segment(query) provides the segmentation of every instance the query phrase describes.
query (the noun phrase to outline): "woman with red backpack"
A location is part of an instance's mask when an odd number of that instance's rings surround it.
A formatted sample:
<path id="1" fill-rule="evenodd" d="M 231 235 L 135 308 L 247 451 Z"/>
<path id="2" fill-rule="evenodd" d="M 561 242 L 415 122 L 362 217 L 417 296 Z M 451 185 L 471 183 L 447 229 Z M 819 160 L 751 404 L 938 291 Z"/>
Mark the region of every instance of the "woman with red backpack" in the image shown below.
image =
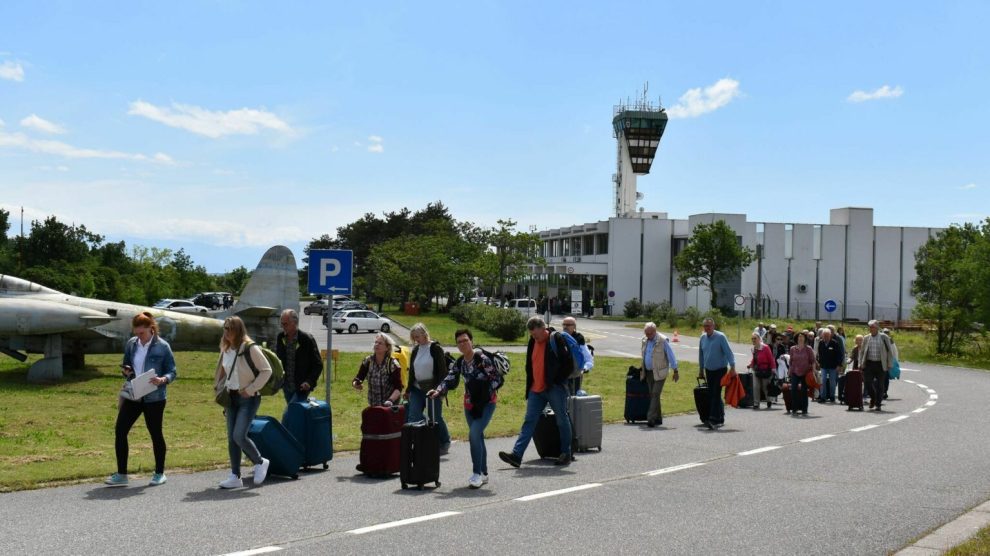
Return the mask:
<path id="1" fill-rule="evenodd" d="M 751 337 L 753 346 L 752 352 L 753 356 L 747 368 L 752 369 L 753 373 L 753 409 L 758 411 L 762 399 L 768 408 L 772 407 L 769 392 L 770 381 L 773 377 L 776 363 L 772 349 L 768 345 L 764 344 L 761 335 L 757 332 L 753 332 Z"/>

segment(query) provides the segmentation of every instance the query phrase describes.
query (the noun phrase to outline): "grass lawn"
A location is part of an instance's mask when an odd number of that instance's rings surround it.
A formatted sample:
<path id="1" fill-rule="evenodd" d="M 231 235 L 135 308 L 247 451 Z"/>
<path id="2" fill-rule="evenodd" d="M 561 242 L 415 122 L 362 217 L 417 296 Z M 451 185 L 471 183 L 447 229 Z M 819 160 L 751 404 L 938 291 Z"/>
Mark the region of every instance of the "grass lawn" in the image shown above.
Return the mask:
<path id="1" fill-rule="evenodd" d="M 34 385 L 26 382 L 27 365 L 8 358 L 0 358 L 0 469 L 0 492 L 103 478 L 115 470 L 113 429 L 116 416 L 116 395 L 122 382 L 118 370 L 121 355 L 88 356 L 86 369 L 69 372 L 60 384 Z M 168 445 L 167 471 L 217 469 L 227 467 L 226 434 L 222 408 L 212 401 L 212 375 L 217 355 L 212 352 L 176 352 L 178 380 L 169 386 L 165 422 L 165 434 Z M 353 390 L 349 383 L 363 356 L 355 353 L 341 353 L 332 392 L 334 451 L 355 451 L 360 445 L 360 412 L 366 405 L 365 393 Z M 625 375 L 631 359 L 596 357 L 596 368 L 584 378 L 585 391 L 603 396 L 605 422 L 623 422 Z M 525 408 L 523 393 L 525 382 L 523 354 L 507 354 L 513 367 L 500 394 L 499 406 L 487 431 L 489 437 L 517 435 Z M 694 411 L 692 388 L 697 368 L 687 361 L 682 364 L 683 380 L 676 384 L 668 380 L 663 397 L 665 415 Z M 147 476 L 154 470 L 151 443 L 140 419 L 130 433 L 130 472 Z M 445 407 L 445 416 L 454 439 L 465 440 L 467 431 L 461 401 L 463 386 L 450 396 L 450 405 Z M 262 403 L 260 413 L 280 417 L 285 405 L 282 396 L 267 396 Z M 321 398 L 325 390 L 322 381 L 317 389 Z"/>
<path id="2" fill-rule="evenodd" d="M 945 552 L 943 556 L 977 556 L 990 554 L 990 527 L 985 527 L 967 541 Z"/>

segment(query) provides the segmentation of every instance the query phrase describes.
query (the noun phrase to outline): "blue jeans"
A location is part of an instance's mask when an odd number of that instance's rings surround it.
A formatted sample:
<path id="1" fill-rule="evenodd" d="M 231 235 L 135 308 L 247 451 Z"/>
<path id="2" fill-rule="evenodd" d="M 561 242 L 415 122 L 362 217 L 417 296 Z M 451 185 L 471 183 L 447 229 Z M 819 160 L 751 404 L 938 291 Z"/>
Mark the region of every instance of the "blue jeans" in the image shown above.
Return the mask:
<path id="1" fill-rule="evenodd" d="M 465 409 L 465 413 L 466 421 L 469 427 L 469 434 L 470 450 L 472 461 L 473 473 L 485 475 L 488 475 L 487 460 L 487 452 L 485 441 L 484 432 L 492 418 L 496 407 L 496 403 L 490 403 L 485 406 L 481 417 L 476 419 L 472 415 L 470 410 Z"/>
<path id="2" fill-rule="evenodd" d="M 835 397 L 836 388 L 838 381 L 838 372 L 837 368 L 825 369 L 827 368 L 821 368 L 821 385 L 819 391 L 819 400 L 824 401 L 827 399 L 835 402 Z"/>
<path id="3" fill-rule="evenodd" d="M 724 406 L 722 398 L 722 390 L 721 381 L 727 371 L 727 367 L 716 369 L 705 369 L 705 377 L 708 385 L 709 407 L 709 422 L 713 424 L 724 424 Z"/>
<path id="4" fill-rule="evenodd" d="M 409 386 L 409 403 L 406 412 L 406 422 L 414 422 L 423 421 L 426 401 L 425 393 L 420 390 L 415 384 Z M 439 398 L 432 402 L 434 417 L 437 423 L 436 429 L 441 447 L 449 446 L 451 439 L 447 425 L 443 418 L 443 406 L 444 400 Z"/>
<path id="5" fill-rule="evenodd" d="M 529 392 L 524 420 L 519 436 L 513 448 L 513 453 L 520 461 L 535 432 L 536 424 L 548 402 L 554 412 L 560 435 L 560 442 L 562 454 L 571 454 L 571 445 L 572 433 L 570 420 L 567 413 L 566 402 L 568 393 L 564 385 L 550 385 L 544 392 Z"/>
<path id="6" fill-rule="evenodd" d="M 241 451 L 255 464 L 261 464 L 262 458 L 255 444 L 247 435 L 252 421 L 257 414 L 261 402 L 260 395 L 245 399 L 238 394 L 231 393 L 231 405 L 226 410 L 226 418 L 228 441 L 228 448 L 232 473 L 240 477 Z"/>

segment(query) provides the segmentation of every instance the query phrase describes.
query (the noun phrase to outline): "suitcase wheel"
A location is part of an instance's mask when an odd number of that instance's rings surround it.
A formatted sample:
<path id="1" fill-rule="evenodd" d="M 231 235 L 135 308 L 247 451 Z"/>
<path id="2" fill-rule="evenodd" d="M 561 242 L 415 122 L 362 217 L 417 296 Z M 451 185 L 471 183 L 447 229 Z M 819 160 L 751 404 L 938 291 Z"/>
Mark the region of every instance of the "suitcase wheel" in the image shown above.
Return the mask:
<path id="1" fill-rule="evenodd" d="M 294 480 L 298 480 L 299 476 L 298 474 L 295 474 L 290 477 Z"/>
<path id="2" fill-rule="evenodd" d="M 329 466 L 327 462 L 324 462 L 322 467 L 323 467 L 324 470 L 327 470 Z"/>

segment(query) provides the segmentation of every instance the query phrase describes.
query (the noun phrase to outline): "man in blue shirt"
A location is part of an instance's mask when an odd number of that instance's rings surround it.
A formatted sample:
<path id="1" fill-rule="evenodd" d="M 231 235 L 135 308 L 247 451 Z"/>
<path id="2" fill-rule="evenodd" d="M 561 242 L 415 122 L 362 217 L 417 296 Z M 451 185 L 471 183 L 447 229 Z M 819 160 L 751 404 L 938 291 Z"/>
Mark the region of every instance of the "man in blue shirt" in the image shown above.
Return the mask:
<path id="1" fill-rule="evenodd" d="M 699 378 L 705 378 L 708 384 L 709 406 L 709 420 L 703 423 L 710 430 L 723 427 L 724 422 L 724 406 L 722 400 L 722 392 L 721 381 L 727 372 L 731 375 L 735 373 L 734 355 L 724 334 L 715 330 L 715 324 L 713 319 L 707 317 L 703 322 L 704 332 L 699 341 Z"/>

